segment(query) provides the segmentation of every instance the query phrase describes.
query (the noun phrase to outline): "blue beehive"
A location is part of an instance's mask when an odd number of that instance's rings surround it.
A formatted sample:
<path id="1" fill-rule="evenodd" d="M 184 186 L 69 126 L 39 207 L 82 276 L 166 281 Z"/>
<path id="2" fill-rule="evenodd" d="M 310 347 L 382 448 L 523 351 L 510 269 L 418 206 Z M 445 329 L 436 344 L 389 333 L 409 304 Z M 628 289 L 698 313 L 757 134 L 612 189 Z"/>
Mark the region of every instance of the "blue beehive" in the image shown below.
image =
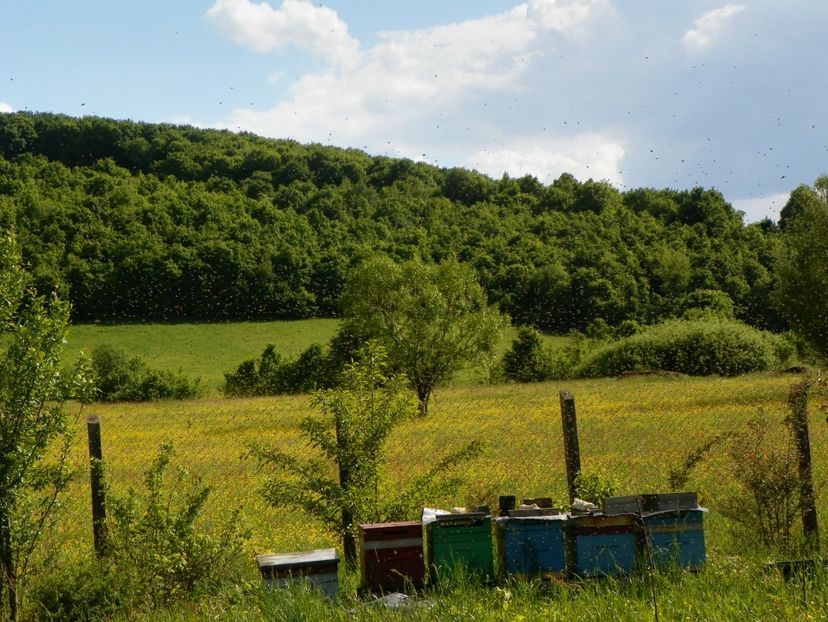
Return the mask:
<path id="1" fill-rule="evenodd" d="M 706 561 L 706 553 L 703 526 L 703 515 L 705 510 L 701 508 L 644 513 L 642 518 L 645 540 L 655 565 L 664 566 L 672 564 L 691 569 L 700 569 Z"/>
<path id="2" fill-rule="evenodd" d="M 569 531 L 574 559 L 570 565 L 576 574 L 586 577 L 627 574 L 632 572 L 635 567 L 637 547 L 636 543 L 635 516 L 631 514 L 612 515 L 598 514 L 596 515 L 571 516 L 569 520 Z"/>
<path id="3" fill-rule="evenodd" d="M 567 522 L 566 514 L 543 516 L 503 517 L 496 520 L 501 569 L 505 574 L 534 576 L 566 573 L 565 556 L 565 530 Z"/>

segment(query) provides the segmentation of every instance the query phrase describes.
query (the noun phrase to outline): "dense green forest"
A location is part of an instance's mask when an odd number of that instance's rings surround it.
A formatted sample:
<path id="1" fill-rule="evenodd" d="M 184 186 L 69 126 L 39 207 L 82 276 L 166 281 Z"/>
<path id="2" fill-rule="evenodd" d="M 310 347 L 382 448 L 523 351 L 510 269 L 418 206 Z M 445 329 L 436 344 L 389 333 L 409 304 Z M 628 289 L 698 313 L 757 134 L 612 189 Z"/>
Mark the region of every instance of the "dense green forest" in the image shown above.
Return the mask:
<path id="1" fill-rule="evenodd" d="M 531 177 L 493 179 L 462 168 L 447 169 L 403 159 L 373 157 L 362 152 L 189 127 L 27 113 L 0 114 L 0 225 L 15 227 L 25 259 L 41 290 L 58 289 L 72 301 L 75 321 L 286 319 L 334 316 L 345 275 L 357 261 L 378 251 L 400 260 L 418 256 L 429 262 L 453 256 L 474 266 L 489 297 L 516 321 L 555 331 L 583 329 L 600 319 L 615 327 L 628 319 L 647 324 L 675 315 L 707 298 L 721 302 L 721 291 L 729 297 L 736 317 L 759 327 L 785 328 L 769 299 L 774 285 L 773 261 L 779 241 L 778 227 L 769 221 L 748 226 L 719 192 L 711 189 L 636 189 L 622 192 L 603 181 L 580 182 L 566 173 L 548 186 Z"/>

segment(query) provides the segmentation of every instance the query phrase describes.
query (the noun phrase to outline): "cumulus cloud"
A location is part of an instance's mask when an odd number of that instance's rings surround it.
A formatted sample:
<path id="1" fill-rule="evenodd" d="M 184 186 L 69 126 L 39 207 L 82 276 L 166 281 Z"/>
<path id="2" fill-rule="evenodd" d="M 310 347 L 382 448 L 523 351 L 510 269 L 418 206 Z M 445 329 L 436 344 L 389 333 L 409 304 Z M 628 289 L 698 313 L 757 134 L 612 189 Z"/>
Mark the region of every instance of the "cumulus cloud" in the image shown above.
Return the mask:
<path id="1" fill-rule="evenodd" d="M 350 63 L 332 61 L 326 69 L 300 77 L 287 91 L 287 96 L 266 111 L 238 107 L 218 126 L 249 131 L 262 135 L 356 147 L 408 157 L 438 162 L 449 152 L 457 153 L 457 126 L 466 124 L 469 107 L 480 108 L 485 97 L 522 91 L 527 70 L 543 56 L 545 36 L 581 38 L 593 16 L 610 7 L 609 0 L 530 0 L 502 13 L 434 27 L 378 33 L 376 45 L 364 49 L 347 36 L 347 27 L 333 12 L 300 0 L 286 0 L 279 9 L 245 0 L 218 0 L 206 14 L 223 35 L 259 51 L 277 50 L 288 43 L 311 50 L 352 49 Z M 586 176 L 617 179 L 619 149 L 601 157 L 590 156 L 588 152 L 602 151 L 597 139 L 563 140 L 559 143 L 514 142 L 498 152 L 485 152 L 480 145 L 489 138 L 487 125 L 495 121 L 483 118 L 476 136 L 464 136 L 461 160 L 470 151 L 481 148 L 478 168 L 501 175 L 504 170 L 519 175 L 519 169 L 546 178 L 546 170 L 570 170 Z M 290 31 L 284 23 L 305 24 L 312 19 L 336 21 L 341 39 L 326 41 L 317 30 L 298 28 L 302 36 Z M 440 135 L 424 135 L 442 124 Z"/>
<path id="2" fill-rule="evenodd" d="M 611 8 L 609 0 L 529 0 L 527 5 L 528 9 L 528 18 L 538 25 L 541 29 L 557 31 L 562 34 L 577 35 L 583 34 L 582 27 L 589 19 L 594 14 Z"/>
<path id="3" fill-rule="evenodd" d="M 693 27 L 686 32 L 682 39 L 683 44 L 688 50 L 697 51 L 704 49 L 710 46 L 716 38 L 722 34 L 730 18 L 742 12 L 748 7 L 744 4 L 728 4 L 720 8 L 705 13 L 695 21 Z"/>
<path id="4" fill-rule="evenodd" d="M 480 150 L 468 159 L 467 165 L 493 177 L 500 177 L 504 172 L 513 177 L 533 175 L 544 183 L 552 183 L 561 173 L 568 172 L 583 181 L 589 178 L 608 181 L 617 186 L 623 185 L 624 181 L 620 172 L 620 165 L 624 155 L 624 148 L 622 144 L 610 136 L 597 133 L 587 133 L 570 137 L 546 138 L 527 137 L 519 138 L 500 148 Z"/>
<path id="5" fill-rule="evenodd" d="M 284 0 L 280 8 L 276 9 L 266 2 L 256 3 L 249 0 L 217 0 L 207 12 L 206 17 L 222 35 L 257 52 L 263 53 L 281 50 L 290 45 L 307 50 L 324 58 L 332 64 L 350 64 L 356 61 L 359 54 L 359 42 L 349 34 L 347 26 L 332 9 L 315 5 L 305 0 Z"/>
<path id="6" fill-rule="evenodd" d="M 14 112 L 14 108 L 10 105 L 8 103 L 0 101 L 0 113 L 9 113 Z"/>

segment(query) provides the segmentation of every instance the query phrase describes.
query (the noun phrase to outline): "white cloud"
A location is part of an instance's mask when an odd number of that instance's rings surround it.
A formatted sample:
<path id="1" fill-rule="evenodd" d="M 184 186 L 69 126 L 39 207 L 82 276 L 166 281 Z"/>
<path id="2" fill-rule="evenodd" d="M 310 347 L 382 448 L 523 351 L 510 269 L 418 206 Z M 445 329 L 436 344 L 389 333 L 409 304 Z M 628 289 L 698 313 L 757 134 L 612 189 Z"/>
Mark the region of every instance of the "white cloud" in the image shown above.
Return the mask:
<path id="1" fill-rule="evenodd" d="M 597 12 L 611 8 L 609 0 L 528 0 L 528 17 L 540 27 L 545 30 L 553 30 L 562 34 L 583 35 L 583 25 Z"/>
<path id="2" fill-rule="evenodd" d="M 738 199 L 731 202 L 735 210 L 742 211 L 745 215 L 744 219 L 746 223 L 762 221 L 766 217 L 773 221 L 779 221 L 780 212 L 784 207 L 789 199 L 790 193 L 785 192 L 766 196 L 746 199 Z"/>
<path id="3" fill-rule="evenodd" d="M 306 0 L 284 0 L 280 8 L 276 9 L 265 2 L 255 3 L 248 0 L 217 0 L 207 12 L 206 17 L 222 35 L 257 52 L 264 53 L 280 50 L 289 45 L 308 50 L 337 65 L 347 65 L 355 62 L 359 54 L 359 42 L 349 34 L 347 26 L 332 9 L 314 5 Z"/>
<path id="4" fill-rule="evenodd" d="M 621 147 L 607 151 L 601 137 L 583 137 L 540 143 L 530 140 L 514 141 L 496 152 L 487 152 L 480 146 L 500 122 L 490 108 L 477 123 L 478 131 L 459 137 L 458 128 L 467 124 L 470 109 L 482 110 L 484 97 L 525 90 L 522 80 L 529 66 L 543 58 L 544 38 L 550 34 L 581 39 L 592 17 L 610 7 L 609 0 L 530 0 L 505 12 L 466 21 L 413 30 L 380 32 L 375 46 L 359 51 L 348 64 L 332 62 L 327 69 L 302 76 L 289 89 L 288 96 L 268 110 L 236 108 L 219 127 L 247 130 L 261 135 L 363 148 L 375 152 L 440 162 L 451 154 L 456 164 L 472 151 L 480 150 L 478 169 L 501 175 L 504 170 L 516 175 L 528 172 L 545 179 L 551 169 L 557 175 L 565 169 L 584 177 L 618 179 L 618 161 L 624 155 Z M 223 34 L 261 51 L 278 48 L 287 38 L 278 15 L 301 4 L 305 12 L 318 10 L 299 0 L 287 0 L 278 11 L 265 4 L 254 5 L 248 0 L 218 0 L 207 14 Z M 313 46 L 306 41 L 301 45 L 312 50 Z M 348 33 L 344 23 L 339 32 Z"/>
<path id="5" fill-rule="evenodd" d="M 715 39 L 722 34 L 729 19 L 747 8 L 747 4 L 728 4 L 720 8 L 705 13 L 694 22 L 694 26 L 685 33 L 682 39 L 683 44 L 688 50 L 697 51 L 704 49 L 711 45 Z"/>
<path id="6" fill-rule="evenodd" d="M 587 133 L 571 137 L 545 138 L 526 137 L 516 139 L 500 148 L 480 150 L 469 159 L 468 166 L 494 177 L 500 177 L 504 172 L 515 178 L 528 174 L 536 176 L 542 183 L 552 183 L 561 173 L 569 172 L 582 181 L 587 179 L 606 180 L 617 186 L 622 186 L 624 182 L 619 168 L 625 151 L 621 143 L 609 136 L 596 133 Z"/>
<path id="7" fill-rule="evenodd" d="M 9 113 L 14 112 L 14 108 L 10 105 L 8 103 L 0 101 L 0 113 Z"/>

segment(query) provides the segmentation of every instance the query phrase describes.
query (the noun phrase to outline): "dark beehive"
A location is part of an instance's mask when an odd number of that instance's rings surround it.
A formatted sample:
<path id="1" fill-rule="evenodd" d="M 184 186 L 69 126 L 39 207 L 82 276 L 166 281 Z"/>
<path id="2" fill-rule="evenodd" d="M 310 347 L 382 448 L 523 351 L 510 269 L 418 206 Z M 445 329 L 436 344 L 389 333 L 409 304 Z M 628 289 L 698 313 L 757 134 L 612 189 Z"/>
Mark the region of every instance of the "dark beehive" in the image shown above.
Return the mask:
<path id="1" fill-rule="evenodd" d="M 540 516 L 514 516 L 495 519 L 501 574 L 535 576 L 564 574 L 566 570 L 565 559 L 565 530 L 567 522 L 566 514 Z"/>
<path id="2" fill-rule="evenodd" d="M 362 587 L 371 591 L 403 591 L 408 587 L 418 588 L 423 585 L 424 575 L 424 566 L 422 524 L 418 521 L 365 524 L 359 526 L 360 552 Z"/>

